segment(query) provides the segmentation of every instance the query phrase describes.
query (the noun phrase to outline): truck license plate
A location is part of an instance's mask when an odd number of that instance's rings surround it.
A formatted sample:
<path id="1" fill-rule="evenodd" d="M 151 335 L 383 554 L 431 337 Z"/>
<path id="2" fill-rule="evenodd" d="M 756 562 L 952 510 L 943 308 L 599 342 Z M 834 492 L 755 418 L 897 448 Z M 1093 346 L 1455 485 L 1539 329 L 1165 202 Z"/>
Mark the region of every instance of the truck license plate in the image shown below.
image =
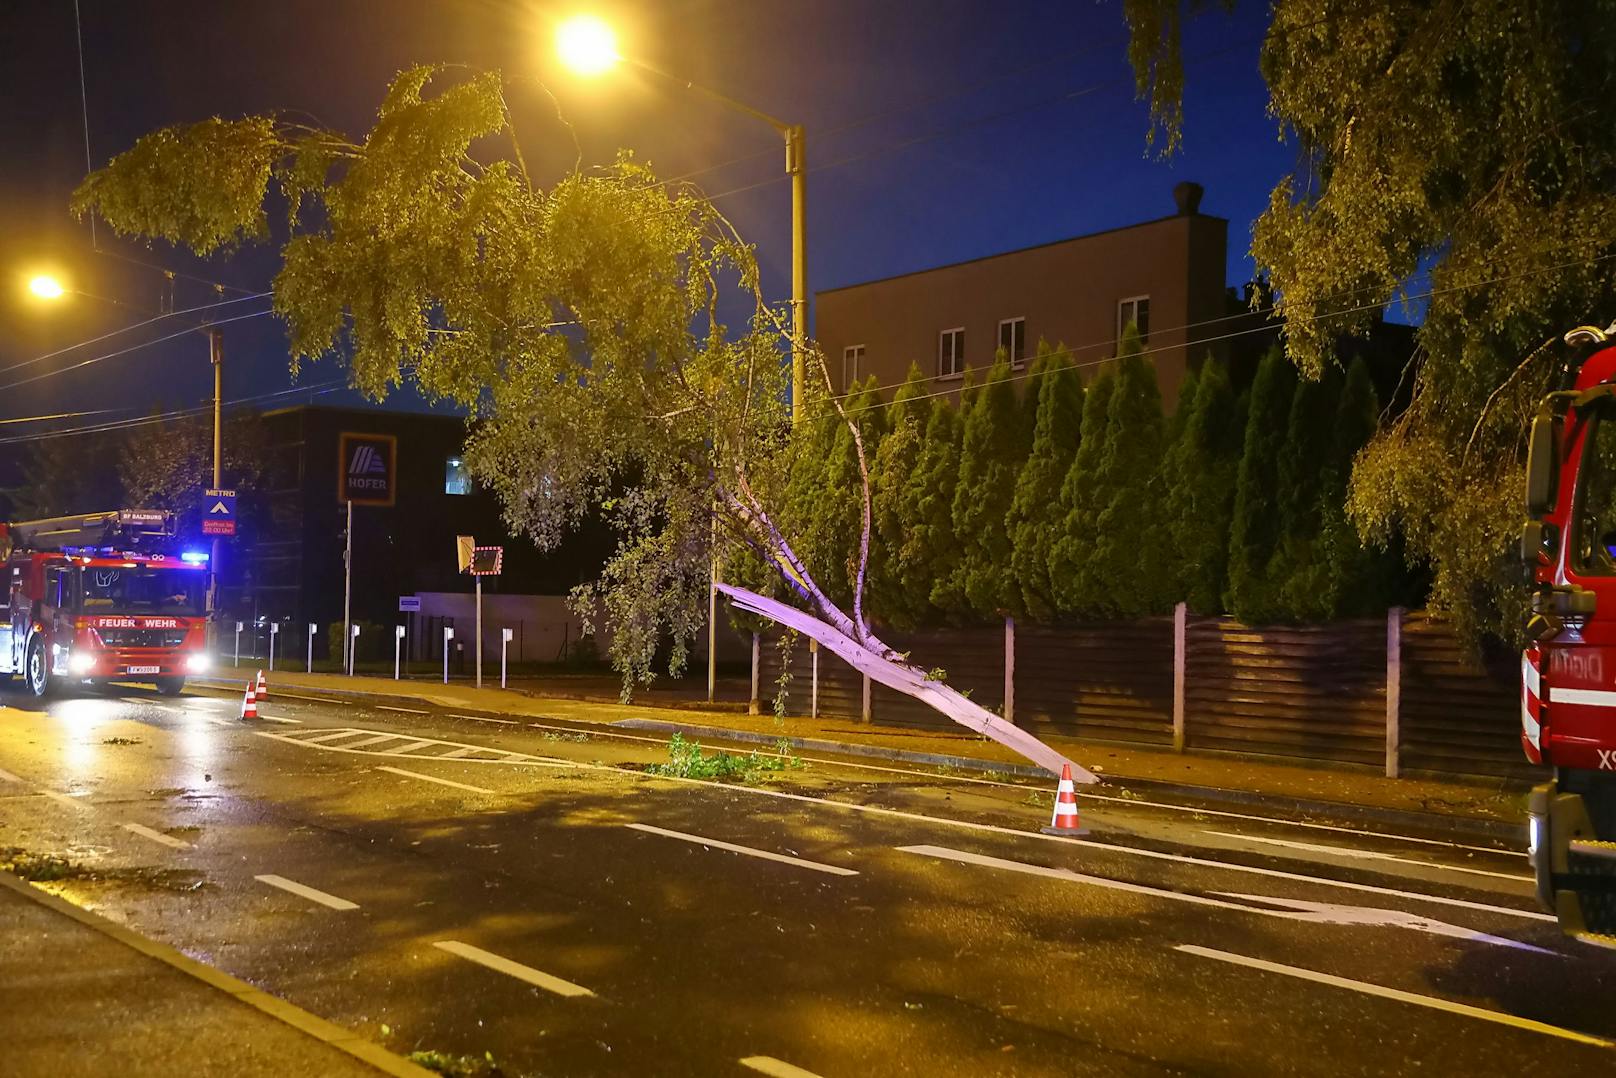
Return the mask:
<path id="1" fill-rule="evenodd" d="M 126 668 L 127 674 L 158 674 L 162 669 L 158 666 L 131 666 Z"/>

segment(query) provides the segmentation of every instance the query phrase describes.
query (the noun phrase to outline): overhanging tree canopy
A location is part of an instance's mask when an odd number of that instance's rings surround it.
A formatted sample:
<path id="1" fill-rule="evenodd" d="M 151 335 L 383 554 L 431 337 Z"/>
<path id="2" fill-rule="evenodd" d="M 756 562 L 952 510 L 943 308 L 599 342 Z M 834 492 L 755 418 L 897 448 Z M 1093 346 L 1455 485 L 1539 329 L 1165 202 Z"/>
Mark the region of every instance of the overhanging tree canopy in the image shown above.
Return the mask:
<path id="1" fill-rule="evenodd" d="M 584 600 L 605 610 L 626 689 L 647 679 L 658 640 L 672 635 L 676 667 L 701 623 L 710 564 L 726 550 L 745 550 L 775 574 L 792 604 L 729 583 L 720 586 L 738 607 L 803 632 L 882 684 L 908 694 L 1057 772 L 1068 760 L 909 663 L 872 632 L 863 604 L 871 533 L 869 464 L 859 425 L 848 421 L 820 360 L 818 388 L 801 405 L 808 413 L 840 416 L 861 482 L 860 537 L 849 566 L 850 602 L 838 603 L 794 547 L 778 511 L 791 468 L 781 313 L 762 300 L 753 253 L 711 203 L 687 186 L 664 183 L 626 154 L 602 170 L 567 175 L 546 190 L 531 181 L 513 138 L 500 77 L 482 73 L 445 86 L 440 70 L 421 66 L 398 76 L 363 142 L 275 117 L 211 121 L 154 132 L 87 179 L 73 197 L 77 212 L 99 214 L 120 232 L 178 243 L 204 254 L 270 235 L 265 202 L 278 193 L 290 207 L 274 306 L 289 328 L 293 367 L 329 356 L 346 356 L 356 385 L 376 399 L 407 380 L 469 409 L 475 420 L 466 458 L 472 473 L 499 495 L 509 524 L 546 548 L 592 508 L 603 508 L 621 536 L 619 546 Z M 723 324 L 724 296 L 741 296 L 749 308 L 743 327 Z"/>

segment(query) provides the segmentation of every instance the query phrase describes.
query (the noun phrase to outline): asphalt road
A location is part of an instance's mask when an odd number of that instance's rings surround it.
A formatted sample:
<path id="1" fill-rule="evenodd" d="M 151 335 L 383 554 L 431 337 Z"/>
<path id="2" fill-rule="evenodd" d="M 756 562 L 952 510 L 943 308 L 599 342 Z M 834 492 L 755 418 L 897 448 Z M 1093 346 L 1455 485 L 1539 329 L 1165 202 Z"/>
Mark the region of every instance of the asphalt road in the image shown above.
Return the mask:
<path id="1" fill-rule="evenodd" d="M 167 700 L 138 687 L 36 704 L 14 691 L 0 696 L 0 846 L 68 857 L 95 874 L 57 882 L 59 893 L 404 1054 L 419 1049 L 493 1060 L 506 1075 L 972 1075 L 1612 1073 L 1616 1063 L 1616 954 L 1569 943 L 1534 905 L 1524 856 L 1440 834 L 1371 834 L 1348 823 L 1281 821 L 1120 796 L 1082 799 L 1088 840 L 1044 838 L 1048 789 L 819 756 L 748 788 L 648 776 L 634 769 L 668 757 L 665 742 L 633 731 L 608 737 L 560 720 L 544 723 L 272 695 L 258 723 L 241 722 L 236 698 L 204 692 Z"/>

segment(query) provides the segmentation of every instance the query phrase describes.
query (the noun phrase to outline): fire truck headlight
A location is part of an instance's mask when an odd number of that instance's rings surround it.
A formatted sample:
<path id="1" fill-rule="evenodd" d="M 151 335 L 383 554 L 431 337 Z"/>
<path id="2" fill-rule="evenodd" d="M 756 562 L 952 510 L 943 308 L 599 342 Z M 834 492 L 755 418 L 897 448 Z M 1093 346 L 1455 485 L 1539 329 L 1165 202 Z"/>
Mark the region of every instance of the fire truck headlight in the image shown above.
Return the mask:
<path id="1" fill-rule="evenodd" d="M 93 654 L 83 651 L 76 651 L 69 657 L 69 668 L 73 673 L 81 675 L 89 673 L 94 666 L 95 660 Z"/>
<path id="2" fill-rule="evenodd" d="M 205 673 L 211 667 L 211 661 L 208 655 L 201 653 L 196 653 L 189 656 L 187 660 L 187 669 L 190 673 L 197 674 Z"/>

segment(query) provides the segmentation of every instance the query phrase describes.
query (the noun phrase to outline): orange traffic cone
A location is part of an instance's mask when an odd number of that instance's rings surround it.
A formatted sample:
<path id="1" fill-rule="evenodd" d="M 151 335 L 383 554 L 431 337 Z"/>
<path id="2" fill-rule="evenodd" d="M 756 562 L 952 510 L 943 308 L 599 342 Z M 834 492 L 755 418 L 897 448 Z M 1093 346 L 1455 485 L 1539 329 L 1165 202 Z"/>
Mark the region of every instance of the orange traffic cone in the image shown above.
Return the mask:
<path id="1" fill-rule="evenodd" d="M 1058 786 L 1058 791 L 1050 824 L 1041 829 L 1042 833 L 1065 837 L 1076 837 L 1088 834 L 1088 829 L 1081 824 L 1079 817 L 1074 782 L 1069 764 L 1063 764 L 1062 774 Z"/>
<path id="2" fill-rule="evenodd" d="M 254 684 L 249 682 L 245 692 L 241 718 L 245 720 L 258 718 Z"/>
<path id="3" fill-rule="evenodd" d="M 256 698 L 259 700 L 267 700 L 267 682 L 263 670 L 258 670 L 257 676 Z"/>

